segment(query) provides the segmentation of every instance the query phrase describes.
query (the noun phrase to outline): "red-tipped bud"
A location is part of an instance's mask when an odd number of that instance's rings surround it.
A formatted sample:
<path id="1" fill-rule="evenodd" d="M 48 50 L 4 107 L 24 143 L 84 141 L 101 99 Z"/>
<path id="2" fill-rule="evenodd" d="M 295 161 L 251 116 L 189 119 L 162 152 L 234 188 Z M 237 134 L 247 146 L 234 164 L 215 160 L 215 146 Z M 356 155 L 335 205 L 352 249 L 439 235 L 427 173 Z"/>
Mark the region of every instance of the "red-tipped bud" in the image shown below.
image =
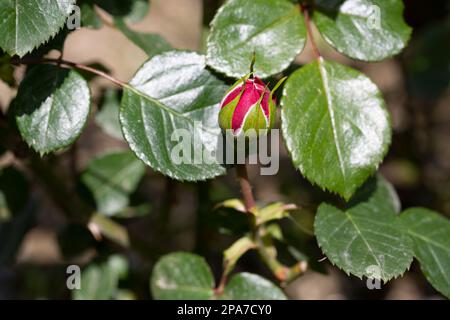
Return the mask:
<path id="1" fill-rule="evenodd" d="M 273 98 L 273 94 L 263 82 L 258 78 L 248 78 L 248 76 L 239 80 L 232 86 L 223 99 L 220 105 L 221 109 L 219 115 L 219 125 L 224 130 L 232 130 L 233 135 L 237 136 L 251 129 L 255 129 L 258 134 L 260 129 L 272 129 L 275 123 L 276 109 L 276 102 Z M 276 90 L 282 81 L 280 81 L 274 90 Z"/>

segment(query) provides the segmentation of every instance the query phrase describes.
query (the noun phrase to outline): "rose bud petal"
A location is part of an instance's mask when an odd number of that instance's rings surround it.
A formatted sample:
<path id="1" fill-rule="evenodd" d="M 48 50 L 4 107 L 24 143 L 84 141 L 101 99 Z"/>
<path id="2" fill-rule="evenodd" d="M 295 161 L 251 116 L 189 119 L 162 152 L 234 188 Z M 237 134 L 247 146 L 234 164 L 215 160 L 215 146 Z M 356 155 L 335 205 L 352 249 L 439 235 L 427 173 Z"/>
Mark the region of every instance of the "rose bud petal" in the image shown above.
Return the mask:
<path id="1" fill-rule="evenodd" d="M 244 132 L 244 134 L 250 129 L 254 129 L 258 135 L 260 129 L 269 129 L 274 128 L 276 112 L 276 102 L 273 98 L 273 93 L 281 84 L 284 80 L 284 78 L 278 83 L 272 92 L 268 88 L 258 77 L 252 78 L 246 76 L 238 81 L 232 86 L 223 99 L 220 105 L 221 109 L 219 115 L 219 125 L 224 130 L 232 130 L 233 135 L 237 136 Z"/>

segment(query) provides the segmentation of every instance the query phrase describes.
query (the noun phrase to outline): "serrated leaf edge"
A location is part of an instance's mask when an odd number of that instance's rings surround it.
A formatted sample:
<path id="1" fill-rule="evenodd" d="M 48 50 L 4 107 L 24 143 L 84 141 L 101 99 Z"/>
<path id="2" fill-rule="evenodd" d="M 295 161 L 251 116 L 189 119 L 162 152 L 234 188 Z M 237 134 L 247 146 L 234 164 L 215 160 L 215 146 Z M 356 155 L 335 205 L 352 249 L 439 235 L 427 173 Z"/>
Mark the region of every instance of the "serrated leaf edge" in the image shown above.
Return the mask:
<path id="1" fill-rule="evenodd" d="M 217 18 L 222 12 L 233 0 L 229 0 L 223 5 L 219 8 L 214 17 L 210 23 L 210 31 L 206 40 L 206 48 L 207 46 L 206 55 L 206 64 L 217 72 L 227 77 L 236 78 L 241 78 L 242 74 L 235 73 L 231 72 L 228 72 L 228 69 L 214 64 L 209 61 L 211 61 L 211 57 L 209 52 L 210 42 L 212 35 L 216 28 L 215 25 Z M 262 74 L 264 75 L 259 74 L 260 78 L 265 79 L 270 77 L 285 70 L 294 62 L 296 57 L 303 51 L 306 46 L 306 36 L 302 46 L 291 60 L 282 64 L 280 67 L 281 71 L 270 74 Z M 299 13 L 299 17 L 303 22 L 303 16 Z M 292 8 L 294 10 L 294 4 Z"/>

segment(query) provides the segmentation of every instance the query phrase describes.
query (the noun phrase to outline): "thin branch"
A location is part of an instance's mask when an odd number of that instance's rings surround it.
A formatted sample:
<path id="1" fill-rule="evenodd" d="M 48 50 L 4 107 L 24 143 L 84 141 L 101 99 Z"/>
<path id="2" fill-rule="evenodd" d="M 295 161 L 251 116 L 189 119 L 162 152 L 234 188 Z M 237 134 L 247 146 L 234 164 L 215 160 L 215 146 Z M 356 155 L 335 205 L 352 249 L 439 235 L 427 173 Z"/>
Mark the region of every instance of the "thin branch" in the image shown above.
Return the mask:
<path id="1" fill-rule="evenodd" d="M 257 249 L 260 256 L 265 263 L 269 268 L 275 277 L 280 281 L 282 286 L 286 285 L 288 283 L 306 271 L 308 267 L 308 263 L 306 261 L 302 261 L 298 262 L 292 266 L 288 267 L 279 261 L 273 251 L 277 252 L 276 249 L 272 242 L 271 238 L 269 243 L 265 243 L 260 234 L 257 237 Z"/>
<path id="2" fill-rule="evenodd" d="M 312 30 L 310 15 L 310 5 L 308 4 L 301 4 L 300 7 L 303 13 L 307 30 L 308 36 L 311 42 L 313 53 L 317 60 L 318 59 L 322 56 L 321 55 L 315 41 Z"/>
<path id="3" fill-rule="evenodd" d="M 251 213 L 251 212 L 255 207 L 255 202 L 253 194 L 251 185 L 248 178 L 247 168 L 246 164 L 237 164 L 236 167 L 237 174 L 241 189 L 247 213 Z"/>
<path id="4" fill-rule="evenodd" d="M 218 285 L 214 290 L 215 295 L 218 296 L 222 295 L 224 293 L 225 287 L 228 281 L 228 274 L 224 272 L 221 277 Z"/>
<path id="5" fill-rule="evenodd" d="M 245 207 L 253 233 L 256 237 L 257 231 L 257 227 L 255 223 L 255 217 L 252 212 L 255 208 L 255 202 L 250 182 L 248 178 L 247 167 L 245 163 L 243 164 L 236 164 L 236 171 L 237 175 L 240 185 Z M 226 284 L 228 280 L 228 275 L 231 270 L 227 270 L 228 268 L 227 263 L 224 259 L 223 271 L 217 287 L 214 290 L 215 295 L 219 296 L 223 294 Z M 252 65 L 250 68 L 253 69 Z"/>
<path id="6" fill-rule="evenodd" d="M 36 59 L 26 59 L 12 58 L 10 63 L 17 64 L 31 65 L 34 64 L 42 64 L 46 63 L 55 64 L 59 66 L 64 66 L 86 71 L 95 74 L 108 80 L 112 82 L 118 86 L 122 88 L 128 86 L 128 84 L 102 71 L 89 66 L 61 59 L 48 58 Z"/>

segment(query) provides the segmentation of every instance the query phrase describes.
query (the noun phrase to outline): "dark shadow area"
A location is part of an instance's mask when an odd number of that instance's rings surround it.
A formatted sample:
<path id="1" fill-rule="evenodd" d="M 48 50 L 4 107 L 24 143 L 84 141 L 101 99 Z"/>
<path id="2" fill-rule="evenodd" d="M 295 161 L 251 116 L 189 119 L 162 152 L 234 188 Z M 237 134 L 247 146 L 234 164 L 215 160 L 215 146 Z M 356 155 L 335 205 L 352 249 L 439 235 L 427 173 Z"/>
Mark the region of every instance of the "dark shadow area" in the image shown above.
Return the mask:
<path id="1" fill-rule="evenodd" d="M 28 70 L 27 77 L 22 82 L 19 88 L 19 93 L 15 100 L 14 104 L 12 106 L 12 112 L 15 116 L 19 117 L 23 115 L 29 115 L 33 113 L 38 109 L 42 107 L 42 105 L 57 89 L 61 87 L 69 75 L 70 70 L 47 64 L 34 66 Z"/>

